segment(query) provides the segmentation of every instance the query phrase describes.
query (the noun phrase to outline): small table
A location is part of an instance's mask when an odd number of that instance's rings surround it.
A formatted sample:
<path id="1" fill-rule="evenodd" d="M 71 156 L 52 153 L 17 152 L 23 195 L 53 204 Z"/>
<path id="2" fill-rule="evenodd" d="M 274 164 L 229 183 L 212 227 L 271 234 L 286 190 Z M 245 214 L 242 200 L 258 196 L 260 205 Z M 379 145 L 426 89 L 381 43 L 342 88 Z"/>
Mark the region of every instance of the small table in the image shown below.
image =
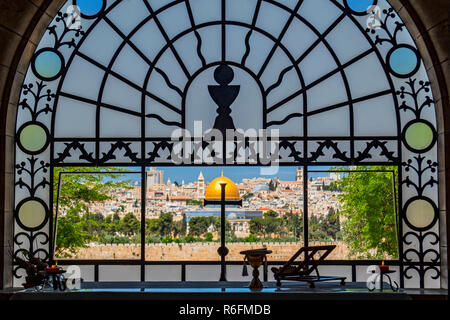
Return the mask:
<path id="1" fill-rule="evenodd" d="M 263 285 L 259 278 L 259 271 L 258 269 L 267 258 L 267 254 L 271 254 L 273 252 L 264 248 L 262 249 L 257 249 L 242 251 L 239 253 L 245 255 L 244 260 L 247 259 L 249 263 L 253 268 L 253 273 L 252 271 L 253 278 L 249 286 L 250 290 L 261 290 L 263 287 Z"/>

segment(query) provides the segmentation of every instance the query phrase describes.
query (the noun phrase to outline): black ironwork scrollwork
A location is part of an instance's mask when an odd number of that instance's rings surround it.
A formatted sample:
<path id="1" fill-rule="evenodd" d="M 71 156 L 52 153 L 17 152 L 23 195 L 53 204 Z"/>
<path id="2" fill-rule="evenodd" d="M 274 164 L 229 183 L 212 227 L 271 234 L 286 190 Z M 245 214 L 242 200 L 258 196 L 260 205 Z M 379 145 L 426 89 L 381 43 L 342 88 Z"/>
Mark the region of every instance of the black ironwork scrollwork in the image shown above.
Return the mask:
<path id="1" fill-rule="evenodd" d="M 131 161 L 136 163 L 140 162 L 140 160 L 138 156 L 138 152 L 133 152 L 133 151 L 130 147 L 131 143 L 127 143 L 120 141 L 111 144 L 111 149 L 107 152 L 103 152 L 102 155 L 103 155 L 99 160 L 99 164 L 103 164 L 109 161 L 114 160 L 116 159 L 116 155 L 114 153 L 118 150 L 125 150 L 125 152 L 124 156 L 130 159 Z"/>
<path id="2" fill-rule="evenodd" d="M 35 122 L 41 113 L 47 114 L 54 111 L 53 110 L 49 103 L 55 98 L 55 94 L 49 89 L 45 90 L 46 86 L 43 81 L 36 81 L 36 88 L 33 83 L 25 84 L 23 86 L 23 90 L 22 95 L 27 96 L 32 95 L 34 102 L 30 104 L 29 99 L 26 98 L 19 102 L 19 107 L 30 112 L 31 118 Z M 47 102 L 43 108 L 39 108 L 39 104 L 42 99 L 45 99 Z"/>
<path id="3" fill-rule="evenodd" d="M 419 196 L 423 195 L 424 190 L 428 187 L 432 187 L 438 184 L 438 181 L 432 175 L 425 183 L 423 180 L 423 175 L 428 171 L 434 174 L 437 170 L 438 163 L 431 160 L 427 160 L 424 167 L 424 161 L 426 157 L 420 155 L 413 157 L 417 164 L 413 164 L 413 160 L 409 159 L 405 162 L 401 163 L 404 168 L 405 172 L 415 172 L 417 177 L 417 184 L 411 180 L 409 174 L 402 182 L 402 184 L 406 184 L 407 187 L 414 187 L 417 192 Z"/>
<path id="4" fill-rule="evenodd" d="M 385 9 L 382 12 L 385 16 L 384 20 L 380 19 L 378 25 L 385 33 L 387 37 L 381 37 L 378 35 L 376 35 L 375 44 L 381 45 L 385 42 L 390 42 L 393 46 L 397 45 L 397 39 L 396 39 L 398 31 L 402 31 L 405 26 L 404 24 L 398 21 L 395 21 L 395 27 L 393 33 L 389 30 L 388 24 L 388 20 L 396 18 L 396 14 L 393 8 Z M 377 30 L 374 28 L 367 28 L 366 31 L 375 34 Z"/>
<path id="5" fill-rule="evenodd" d="M 346 151 L 342 152 L 339 148 L 338 142 L 335 142 L 331 140 L 324 140 L 326 141 L 317 142 L 319 146 L 318 147 L 316 151 L 310 152 L 311 156 L 311 157 L 308 158 L 308 161 L 312 162 L 316 161 L 321 157 L 325 155 L 323 151 L 326 149 L 332 149 L 336 152 L 332 156 L 333 159 L 338 159 L 345 162 L 346 161 L 350 161 L 351 159 L 347 156 L 347 152 Z"/>
<path id="6" fill-rule="evenodd" d="M 302 161 L 301 154 L 302 156 L 302 152 L 298 151 L 295 147 L 295 141 L 291 142 L 292 141 L 285 140 L 283 139 L 280 143 L 279 145 L 280 149 L 288 149 L 290 150 L 290 154 L 287 156 L 293 158 L 295 162 L 300 162 Z M 280 158 L 281 160 L 281 155 Z"/>
<path id="7" fill-rule="evenodd" d="M 410 79 L 405 82 L 409 87 L 409 91 L 404 85 L 395 93 L 402 99 L 403 99 L 402 103 L 399 107 L 399 110 L 403 110 L 405 112 L 410 111 L 414 114 L 417 119 L 421 119 L 421 114 L 424 108 L 431 107 L 434 102 L 429 96 L 425 96 L 424 101 L 420 103 L 419 98 L 422 92 L 426 93 L 430 92 L 430 81 L 422 81 L 422 80 L 418 82 L 419 86 L 420 87 L 416 88 L 416 83 L 417 79 Z M 413 106 L 409 105 L 406 99 L 407 95 L 411 97 L 413 101 Z"/>
<path id="8" fill-rule="evenodd" d="M 86 33 L 82 29 L 81 24 L 74 29 L 73 19 L 74 19 L 73 15 L 66 13 L 58 12 L 55 21 L 59 23 L 62 27 L 62 32 L 59 36 L 57 30 L 58 26 L 58 23 L 48 27 L 47 29 L 52 36 L 53 34 L 54 40 L 54 48 L 58 49 L 63 46 L 67 46 L 70 48 L 76 46 L 75 38 L 79 38 L 79 37 L 84 35 Z"/>
<path id="9" fill-rule="evenodd" d="M 359 151 L 357 157 L 355 157 L 355 161 L 358 162 L 368 159 L 371 159 L 372 157 L 371 153 L 370 153 L 372 149 L 376 149 L 380 148 L 381 150 L 380 155 L 385 157 L 390 161 L 394 162 L 398 161 L 398 157 L 394 156 L 395 152 L 389 150 L 386 145 L 387 145 L 388 141 L 384 141 L 374 140 L 367 143 L 366 147 L 363 151 Z"/>
<path id="10" fill-rule="evenodd" d="M 160 156 L 159 152 L 162 150 L 169 150 L 169 152 L 172 152 L 173 146 L 173 144 L 166 141 L 162 141 L 160 142 L 155 142 L 153 143 L 154 147 L 153 151 L 149 152 L 148 154 L 150 157 L 145 160 L 148 163 L 153 163 L 155 160 L 156 159 L 160 157 Z M 172 156 L 168 155 L 170 156 L 166 159 L 170 161 L 170 157 Z"/>
<path id="11" fill-rule="evenodd" d="M 28 185 L 20 176 L 15 185 L 22 189 L 25 188 L 28 190 L 30 197 L 35 197 L 36 191 L 40 188 L 44 188 L 50 184 L 46 177 L 42 177 L 38 183 L 36 179 L 37 174 L 41 171 L 45 174 L 50 166 L 50 164 L 42 160 L 38 163 L 37 163 L 39 159 L 32 155 L 31 158 L 27 158 L 28 164 L 24 161 L 16 165 L 17 173 L 19 175 L 27 174 L 30 178 L 30 182 Z"/>
<path id="12" fill-rule="evenodd" d="M 80 157 L 79 155 L 79 160 L 84 160 L 91 163 L 95 163 L 95 159 L 93 155 L 95 153 L 86 151 L 85 146 L 86 145 L 77 141 L 74 141 L 70 143 L 65 143 L 66 148 L 62 151 L 64 152 L 57 153 L 58 157 L 53 160 L 57 163 L 62 163 L 66 159 L 72 157 L 71 150 L 79 150 L 81 153 Z"/>

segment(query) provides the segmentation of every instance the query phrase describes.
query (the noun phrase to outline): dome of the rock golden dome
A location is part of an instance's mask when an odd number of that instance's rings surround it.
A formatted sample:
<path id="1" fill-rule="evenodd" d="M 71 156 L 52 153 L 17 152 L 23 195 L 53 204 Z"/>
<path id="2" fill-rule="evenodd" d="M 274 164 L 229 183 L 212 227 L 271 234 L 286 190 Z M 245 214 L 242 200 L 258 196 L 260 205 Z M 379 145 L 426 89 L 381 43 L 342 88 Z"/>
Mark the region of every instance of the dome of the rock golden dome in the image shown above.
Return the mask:
<path id="1" fill-rule="evenodd" d="M 226 183 L 225 192 L 225 199 L 236 199 L 236 200 L 240 199 L 239 191 L 235 183 L 230 179 L 222 175 L 211 182 L 208 186 L 205 193 L 205 198 L 210 200 L 215 199 L 221 199 L 221 184 Z"/>

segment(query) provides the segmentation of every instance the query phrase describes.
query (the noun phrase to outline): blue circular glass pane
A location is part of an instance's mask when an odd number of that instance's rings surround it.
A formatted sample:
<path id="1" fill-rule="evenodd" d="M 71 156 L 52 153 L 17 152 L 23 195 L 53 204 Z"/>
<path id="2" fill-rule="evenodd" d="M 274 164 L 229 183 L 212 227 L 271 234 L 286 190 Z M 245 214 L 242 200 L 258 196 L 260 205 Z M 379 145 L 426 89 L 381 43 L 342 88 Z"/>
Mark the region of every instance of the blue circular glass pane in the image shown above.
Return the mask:
<path id="1" fill-rule="evenodd" d="M 408 75 L 416 69 L 418 62 L 416 53 L 412 49 L 405 47 L 401 47 L 394 50 L 391 55 L 389 60 L 389 64 L 392 70 L 398 74 L 403 75 Z"/>
<path id="2" fill-rule="evenodd" d="M 94 16 L 96 15 L 102 10 L 103 6 L 103 0 L 76 0 L 76 4 L 79 8 L 81 14 L 88 16 Z"/>
<path id="3" fill-rule="evenodd" d="M 355 11 L 356 12 L 367 12 L 368 9 L 374 4 L 374 0 L 347 0 L 347 4 L 351 10 Z"/>
<path id="4" fill-rule="evenodd" d="M 38 75 L 44 78 L 52 78 L 58 75 L 62 68 L 62 62 L 60 56 L 56 53 L 52 51 L 43 51 L 38 54 L 35 60 L 34 65 L 36 71 Z"/>

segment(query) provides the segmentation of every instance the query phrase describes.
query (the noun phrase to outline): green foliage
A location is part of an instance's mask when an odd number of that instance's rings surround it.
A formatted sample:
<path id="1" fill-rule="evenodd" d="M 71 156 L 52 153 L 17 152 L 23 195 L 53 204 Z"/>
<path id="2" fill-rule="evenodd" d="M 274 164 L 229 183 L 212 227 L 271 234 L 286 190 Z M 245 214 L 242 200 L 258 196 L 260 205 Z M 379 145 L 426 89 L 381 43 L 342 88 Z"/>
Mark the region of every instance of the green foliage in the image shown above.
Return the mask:
<path id="1" fill-rule="evenodd" d="M 323 241 L 335 241 L 342 240 L 341 238 L 340 223 L 339 218 L 334 209 L 330 206 L 328 213 L 322 216 L 314 215 L 310 216 L 309 221 L 309 231 L 310 240 Z"/>
<path id="2" fill-rule="evenodd" d="M 291 235 L 295 238 L 299 238 L 303 233 L 303 216 L 301 215 L 294 214 L 291 212 L 286 214 L 283 218 L 285 219 L 284 225 L 287 230 L 287 233 Z"/>
<path id="3" fill-rule="evenodd" d="M 273 210 L 270 210 L 266 212 L 262 215 L 266 218 L 267 217 L 271 217 L 276 218 L 280 215 L 278 213 Z"/>
<path id="4" fill-rule="evenodd" d="M 200 216 L 196 217 L 192 217 L 189 221 L 189 234 L 195 237 L 199 237 L 207 233 L 209 228 L 212 227 L 214 231 L 219 229 L 220 227 L 220 219 L 219 219 L 215 217 L 207 217 Z"/>
<path id="5" fill-rule="evenodd" d="M 55 255 L 66 258 L 70 257 L 75 254 L 80 247 L 85 247 L 87 242 L 89 238 L 89 234 L 83 230 L 83 226 L 79 223 L 82 219 L 76 214 L 67 214 L 63 219 L 58 220 L 58 229 L 56 245 L 56 250 Z"/>
<path id="6" fill-rule="evenodd" d="M 117 230 L 121 233 L 127 236 L 131 236 L 136 234 L 139 232 L 140 228 L 140 221 L 135 217 L 133 213 L 127 213 L 120 221 L 118 225 L 118 229 Z"/>
<path id="7" fill-rule="evenodd" d="M 186 205 L 197 205 L 201 207 L 203 207 L 203 201 L 199 200 L 195 200 L 187 199 L 186 201 Z"/>
<path id="8" fill-rule="evenodd" d="M 250 198 L 254 197 L 254 194 L 252 193 L 246 193 L 246 194 L 242 196 L 242 200 L 245 201 L 249 199 Z"/>
<path id="9" fill-rule="evenodd" d="M 276 183 L 272 180 L 271 179 L 268 185 L 270 191 L 276 191 L 278 184 Z"/>
<path id="10" fill-rule="evenodd" d="M 343 239 L 348 245 L 351 251 L 353 257 L 372 259 L 383 259 L 387 257 L 397 257 L 398 251 L 397 243 L 396 222 L 394 203 L 394 199 L 398 197 L 398 193 L 394 195 L 393 188 L 392 174 L 389 172 L 384 173 L 376 172 L 368 172 L 358 173 L 356 172 L 345 175 L 336 185 L 342 192 L 338 197 L 342 205 L 338 214 L 342 219 Z M 370 167 L 360 166 L 355 170 L 394 170 L 396 178 L 398 176 L 397 167 Z"/>
<path id="11" fill-rule="evenodd" d="M 161 213 L 159 219 L 159 232 L 162 237 L 168 236 L 172 234 L 173 230 L 173 214 L 171 213 Z"/>
<path id="12" fill-rule="evenodd" d="M 213 241 L 213 234 L 211 232 L 207 232 L 209 233 L 206 233 L 205 237 L 205 241 L 209 242 Z"/>
<path id="13" fill-rule="evenodd" d="M 244 242 L 255 242 L 259 241 L 259 238 L 253 234 L 249 234 L 249 237 L 248 235 L 245 239 L 244 237 Z"/>
<path id="14" fill-rule="evenodd" d="M 55 181 L 53 191 L 54 199 L 57 199 L 58 192 L 58 188 L 60 188 L 58 201 L 60 208 L 73 208 L 82 205 L 86 206 L 89 202 L 96 201 L 103 201 L 111 199 L 111 195 L 109 193 L 118 188 L 130 188 L 129 181 L 118 181 L 117 179 L 124 176 L 123 174 L 111 173 L 109 172 L 125 172 L 123 168 L 108 167 L 99 169 L 95 167 L 54 167 L 54 173 Z M 106 173 L 100 174 L 79 174 L 85 172 L 92 172 L 94 171 L 98 172 L 101 171 Z M 61 173 L 61 184 L 58 186 L 58 179 Z M 68 173 L 75 173 L 73 174 L 66 174 Z"/>
<path id="15" fill-rule="evenodd" d="M 161 242 L 165 244 L 171 243 L 173 242 L 173 238 L 171 236 L 167 236 L 163 238 Z"/>
<path id="16" fill-rule="evenodd" d="M 188 236 L 184 237 L 184 242 L 189 243 L 195 242 L 196 241 L 195 237 L 194 237 L 191 235 L 186 235 Z"/>
<path id="17" fill-rule="evenodd" d="M 250 220 L 250 224 L 249 228 L 251 233 L 255 235 L 262 236 L 266 237 L 265 236 L 265 231 L 264 218 L 260 217 L 258 217 Z"/>
<path id="18" fill-rule="evenodd" d="M 263 217 L 254 218 L 250 220 L 250 232 L 255 235 L 259 235 L 265 238 L 270 235 L 278 233 L 281 229 L 282 219 L 273 216 L 273 212 L 268 214 Z"/>
<path id="19" fill-rule="evenodd" d="M 154 236 L 159 235 L 160 226 L 159 219 L 146 219 L 146 236 L 150 237 Z"/>
<path id="20" fill-rule="evenodd" d="M 108 235 L 110 234 L 106 235 L 103 238 L 99 239 L 99 243 L 106 244 L 124 244 L 132 242 L 130 241 L 132 240 L 128 237 L 124 236 Z"/>
<path id="21" fill-rule="evenodd" d="M 114 217 L 110 220 L 106 221 L 102 215 L 98 213 L 93 214 L 89 212 L 89 204 L 92 202 L 101 202 L 111 199 L 113 191 L 119 188 L 129 188 L 129 181 L 119 181 L 118 179 L 124 175 L 111 172 L 120 172 L 125 170 L 118 168 L 102 168 L 101 171 L 105 174 L 79 174 L 83 172 L 94 171 L 100 171 L 100 168 L 80 167 L 66 167 L 62 168 L 56 167 L 54 171 L 53 195 L 54 199 L 58 199 L 59 211 L 60 215 L 57 221 L 57 234 L 55 254 L 62 257 L 70 257 L 77 252 L 78 248 L 83 247 L 90 241 L 100 239 L 100 234 L 106 231 L 111 232 L 115 232 L 113 222 L 117 223 L 117 218 Z M 70 172 L 75 174 L 62 174 L 60 180 L 58 180 L 62 172 Z M 107 230 L 110 224 L 111 228 Z"/>

